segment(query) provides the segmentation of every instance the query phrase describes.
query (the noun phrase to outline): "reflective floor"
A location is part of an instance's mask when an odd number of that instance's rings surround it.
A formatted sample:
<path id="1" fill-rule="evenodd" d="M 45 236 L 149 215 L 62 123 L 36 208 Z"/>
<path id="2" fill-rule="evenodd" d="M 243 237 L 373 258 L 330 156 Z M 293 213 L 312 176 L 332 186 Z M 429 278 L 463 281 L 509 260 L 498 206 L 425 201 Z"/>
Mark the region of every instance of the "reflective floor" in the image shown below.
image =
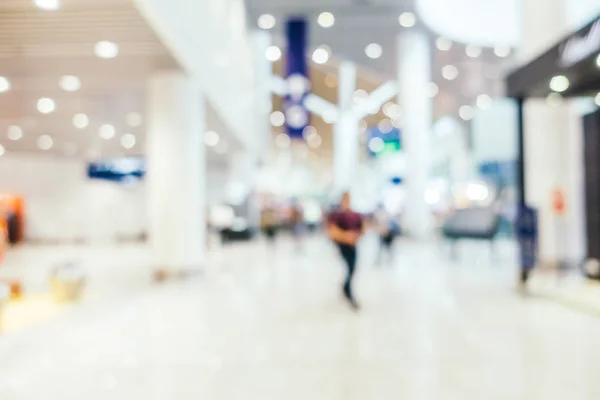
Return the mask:
<path id="1" fill-rule="evenodd" d="M 39 324 L 0 335 L 0 400 L 33 399 L 137 399 L 352 400 L 357 399 L 497 400 L 596 400 L 600 398 L 600 319 L 536 298 L 519 298 L 514 291 L 515 276 L 511 244 L 501 244 L 492 255 L 486 245 L 466 244 L 460 247 L 461 262 L 449 262 L 444 246 L 399 242 L 396 259 L 390 264 L 376 262 L 374 238 L 364 240 L 355 290 L 363 308 L 359 314 L 352 312 L 339 296 L 343 269 L 335 251 L 324 239 L 312 238 L 297 250 L 294 243 L 283 238 L 275 250 L 263 243 L 235 244 L 222 251 L 212 250 L 204 275 L 155 287 L 149 280 L 148 253 L 141 247 L 97 248 L 24 248 L 10 255 L 0 277 L 15 274 L 21 268 L 30 287 L 43 286 L 36 271 L 67 257 L 80 258 L 90 272 L 89 292 L 84 301 Z"/>

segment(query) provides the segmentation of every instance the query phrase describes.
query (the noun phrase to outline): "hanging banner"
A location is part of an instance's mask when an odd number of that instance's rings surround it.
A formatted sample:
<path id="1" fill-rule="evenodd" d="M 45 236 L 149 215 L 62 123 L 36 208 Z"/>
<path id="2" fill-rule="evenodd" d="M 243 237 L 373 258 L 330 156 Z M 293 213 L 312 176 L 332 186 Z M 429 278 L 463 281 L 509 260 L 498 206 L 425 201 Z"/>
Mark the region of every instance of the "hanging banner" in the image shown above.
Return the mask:
<path id="1" fill-rule="evenodd" d="M 309 93 L 311 84 L 308 74 L 307 54 L 308 36 L 308 24 L 306 20 L 302 18 L 295 18 L 287 21 L 286 26 L 287 50 L 285 76 L 288 88 L 284 104 L 287 133 L 292 138 L 302 138 L 303 130 L 310 124 L 310 114 L 304 104 L 306 98 Z"/>

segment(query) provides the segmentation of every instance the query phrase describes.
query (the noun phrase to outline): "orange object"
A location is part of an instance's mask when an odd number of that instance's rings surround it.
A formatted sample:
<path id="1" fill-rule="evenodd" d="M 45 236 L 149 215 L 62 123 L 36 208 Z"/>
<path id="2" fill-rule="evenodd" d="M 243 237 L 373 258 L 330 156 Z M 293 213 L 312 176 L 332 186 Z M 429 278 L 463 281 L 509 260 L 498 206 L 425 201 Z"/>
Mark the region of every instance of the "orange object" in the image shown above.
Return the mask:
<path id="1" fill-rule="evenodd" d="M 14 244 L 23 241 L 25 234 L 25 204 L 24 199 L 20 196 L 12 194 L 2 194 L 0 197 L 0 211 L 3 215 L 5 217 L 11 213 L 16 219 L 16 223 L 10 226 L 10 231 L 8 225 L 8 221 L 5 221 L 6 225 L 6 231 L 10 234 L 9 237 Z"/>
<path id="2" fill-rule="evenodd" d="M 558 215 L 562 215 L 565 213 L 566 209 L 566 205 L 564 195 L 564 193 L 562 189 L 555 189 L 552 195 L 552 205 L 554 213 Z"/>

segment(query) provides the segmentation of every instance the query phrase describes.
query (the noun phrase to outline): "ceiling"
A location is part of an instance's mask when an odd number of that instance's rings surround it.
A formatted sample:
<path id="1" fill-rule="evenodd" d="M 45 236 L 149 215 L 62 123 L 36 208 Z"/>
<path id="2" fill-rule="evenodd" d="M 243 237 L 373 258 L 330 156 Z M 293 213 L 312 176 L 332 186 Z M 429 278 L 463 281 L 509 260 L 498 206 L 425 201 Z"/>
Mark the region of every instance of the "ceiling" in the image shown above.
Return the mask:
<path id="1" fill-rule="evenodd" d="M 339 60 L 352 60 L 359 66 L 357 86 L 370 92 L 387 80 L 396 79 L 396 37 L 409 29 L 418 29 L 424 31 L 430 39 L 432 51 L 432 80 L 441 88 L 434 100 L 434 118 L 445 116 L 458 117 L 460 106 L 475 105 L 477 96 L 484 94 L 494 97 L 502 96 L 504 92 L 503 76 L 514 63 L 513 56 L 498 57 L 492 48 L 483 48 L 480 55 L 474 59 L 466 55 L 466 44 L 453 43 L 448 51 L 437 50 L 435 42 L 438 36 L 425 25 L 417 15 L 416 27 L 408 28 L 401 27 L 398 20 L 403 11 L 415 12 L 412 0 L 246 0 L 251 25 L 257 28 L 257 19 L 263 14 L 272 14 L 277 22 L 273 29 L 274 41 L 278 46 L 285 46 L 283 30 L 285 20 L 291 16 L 304 16 L 310 21 L 309 42 L 312 50 L 324 44 L 331 49 L 331 58 L 327 65 L 312 64 L 311 69 L 313 92 L 333 102 L 337 101 L 335 90 L 323 85 L 324 69 L 336 74 Z M 324 138 L 322 151 L 331 154 L 331 125 L 325 124 L 316 116 L 313 121 Z M 318 15 L 325 10 L 335 15 L 335 25 L 330 28 L 322 28 L 317 22 Z M 366 57 L 365 48 L 370 43 L 379 43 L 384 51 L 378 60 Z M 459 77 L 452 81 L 442 78 L 442 68 L 449 64 L 458 67 Z M 369 124 L 375 124 L 385 116 L 381 112 L 368 120 Z M 275 73 L 280 74 L 282 69 L 279 63 L 274 68 Z"/>
<path id="2" fill-rule="evenodd" d="M 156 70 L 180 68 L 171 54 L 159 40 L 130 0 L 62 0 L 62 7 L 57 11 L 40 10 L 29 0 L 1 0 L 0 5 L 0 76 L 10 80 L 11 90 L 0 94 L 0 144 L 9 152 L 40 152 L 60 156 L 72 156 L 90 158 L 142 154 L 144 147 L 145 88 L 149 75 Z M 101 59 L 94 54 L 95 43 L 103 40 L 111 41 L 119 45 L 118 57 L 110 59 Z M 68 93 L 58 85 L 62 75 L 74 75 L 81 81 L 81 90 Z M 50 114 L 41 114 L 36 107 L 38 99 L 44 97 L 54 99 L 57 110 Z M 73 116 L 81 112 L 89 117 L 89 126 L 78 130 L 73 124 Z M 114 125 L 116 135 L 109 140 L 99 137 L 99 127 L 104 124 Z M 40 135 L 50 135 L 54 142 L 52 149 L 43 151 L 38 148 L 37 142 Z M 10 126 L 20 126 L 24 137 L 18 141 L 8 140 L 7 133 Z M 126 150 L 121 144 L 121 138 L 126 132 L 136 136 L 136 145 Z M 142 117 L 142 125 L 128 126 L 127 115 L 138 112 Z M 220 129 L 222 125 L 214 113 L 208 113 L 212 129 Z"/>

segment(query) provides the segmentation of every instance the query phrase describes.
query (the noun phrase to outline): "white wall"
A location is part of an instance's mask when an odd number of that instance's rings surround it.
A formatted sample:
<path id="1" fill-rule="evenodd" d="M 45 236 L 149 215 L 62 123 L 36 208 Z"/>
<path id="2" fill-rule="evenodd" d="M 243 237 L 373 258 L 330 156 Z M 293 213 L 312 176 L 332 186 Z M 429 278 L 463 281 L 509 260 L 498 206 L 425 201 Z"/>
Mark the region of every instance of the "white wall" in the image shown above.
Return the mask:
<path id="1" fill-rule="evenodd" d="M 517 109 L 514 101 L 509 99 L 495 100 L 493 104 L 488 110 L 479 110 L 472 122 L 472 149 L 474 161 L 478 163 L 484 161 L 512 161 L 516 159 L 517 155 L 517 135 Z"/>
<path id="2" fill-rule="evenodd" d="M 136 236 L 144 232 L 146 224 L 145 192 L 143 182 L 134 188 L 127 188 L 115 183 L 88 179 L 86 173 L 86 163 L 82 160 L 74 160 L 36 155 L 6 155 L 0 159 L 0 193 L 14 193 L 24 196 L 26 203 L 26 235 L 29 240 L 58 240 L 71 241 L 77 239 L 86 239 L 95 242 L 106 242 L 115 241 L 118 236 Z"/>

